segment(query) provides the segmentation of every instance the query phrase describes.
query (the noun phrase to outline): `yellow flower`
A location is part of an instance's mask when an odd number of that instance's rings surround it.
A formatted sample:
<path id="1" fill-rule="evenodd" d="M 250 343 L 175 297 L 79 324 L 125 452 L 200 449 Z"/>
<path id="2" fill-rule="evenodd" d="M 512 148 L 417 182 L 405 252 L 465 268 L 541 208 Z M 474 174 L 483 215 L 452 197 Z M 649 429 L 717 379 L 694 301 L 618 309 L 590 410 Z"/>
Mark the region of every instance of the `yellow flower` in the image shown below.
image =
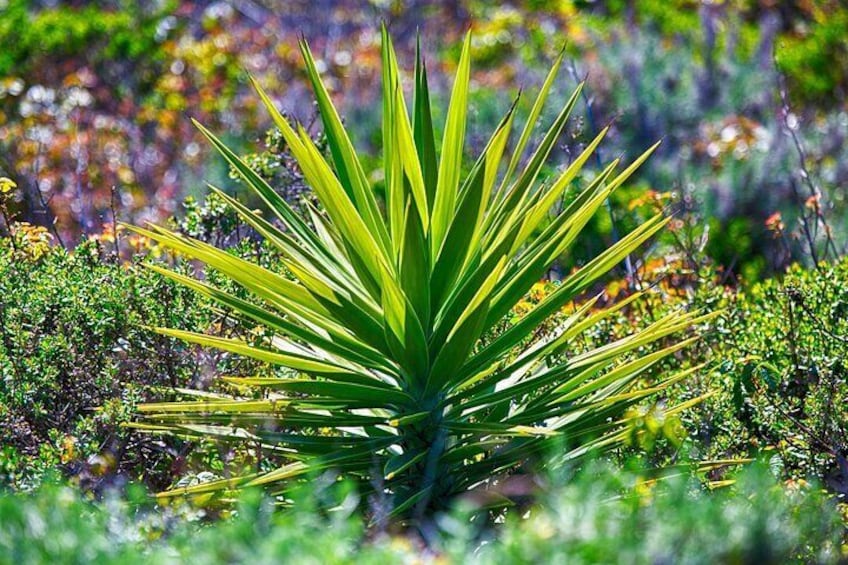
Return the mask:
<path id="1" fill-rule="evenodd" d="M 525 300 L 518 302 L 513 309 L 513 313 L 515 316 L 522 317 L 533 309 L 533 305 L 529 302 Z"/>
<path id="2" fill-rule="evenodd" d="M 548 292 L 547 283 L 543 281 L 534 284 L 531 288 L 530 293 L 530 298 L 535 302 L 539 302 L 543 300 L 546 296 Z"/>
<path id="3" fill-rule="evenodd" d="M 4 194 L 9 192 L 18 187 L 16 183 L 10 179 L 6 177 L 0 177 L 0 193 Z"/>
<path id="4" fill-rule="evenodd" d="M 77 439 L 71 435 L 66 435 L 62 441 L 60 458 L 62 463 L 65 464 L 75 459 L 76 457 L 76 449 Z"/>
<path id="5" fill-rule="evenodd" d="M 20 248 L 19 250 L 24 257 L 33 260 L 38 260 L 50 251 L 50 243 L 52 239 L 52 235 L 42 226 L 34 226 L 26 222 L 15 222 L 12 226 L 11 231 Z"/>
<path id="6" fill-rule="evenodd" d="M 626 282 L 618 280 L 614 280 L 607 284 L 605 291 L 607 295 L 608 299 L 613 299 L 617 297 L 620 293 L 626 286 Z"/>
<path id="7" fill-rule="evenodd" d="M 639 496 L 640 505 L 645 506 L 649 505 L 653 499 L 653 491 L 658 481 L 650 479 L 639 478 L 634 488 L 635 493 Z"/>

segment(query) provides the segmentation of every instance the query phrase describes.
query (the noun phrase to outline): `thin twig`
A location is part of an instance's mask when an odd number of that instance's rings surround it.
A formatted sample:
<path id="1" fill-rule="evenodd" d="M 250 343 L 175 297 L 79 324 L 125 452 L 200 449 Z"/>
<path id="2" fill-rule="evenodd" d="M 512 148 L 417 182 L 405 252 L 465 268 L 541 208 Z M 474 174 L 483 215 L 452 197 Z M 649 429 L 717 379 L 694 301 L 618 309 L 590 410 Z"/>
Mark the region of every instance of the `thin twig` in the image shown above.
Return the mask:
<path id="1" fill-rule="evenodd" d="M 39 179 L 41 170 L 39 165 L 42 154 L 42 143 L 39 141 L 36 155 L 33 164 L 33 180 L 35 187 L 35 192 L 44 211 L 44 216 L 45 222 L 49 227 L 53 233 L 57 241 L 62 248 L 67 249 L 67 248 L 56 226 L 56 219 L 54 215 L 51 220 L 51 210 L 49 206 L 49 202 L 45 200 L 41 187 Z"/>
<path id="2" fill-rule="evenodd" d="M 814 327 L 831 339 L 844 343 L 848 343 L 848 337 L 835 334 L 827 328 L 827 324 L 806 304 L 803 293 L 799 290 L 795 288 L 788 288 L 786 293 L 794 304 L 799 305 L 806 314 L 815 322 Z"/>
<path id="3" fill-rule="evenodd" d="M 114 243 L 116 260 L 118 260 L 120 256 L 119 242 L 117 228 L 118 217 L 116 201 L 116 187 L 113 185 L 110 192 L 110 206 L 112 217 L 112 234 Z"/>
<path id="4" fill-rule="evenodd" d="M 789 122 L 789 116 L 793 115 L 790 106 L 785 77 L 778 65 L 775 51 L 773 57 L 775 72 L 777 77 L 779 94 L 781 99 L 781 106 L 782 122 L 791 138 L 799 158 L 800 176 L 809 191 L 811 201 L 814 203 L 814 211 L 816 222 L 811 230 L 807 212 L 802 210 L 802 224 L 816 268 L 819 269 L 815 241 L 818 235 L 818 223 L 821 222 L 825 236 L 824 259 L 828 259 L 828 251 L 832 250 L 835 258 L 839 255 L 832 237 L 832 231 L 822 211 L 820 200 L 822 193 L 814 184 L 808 164 L 807 153 L 796 131 L 797 123 L 794 128 Z M 795 199 L 800 205 L 805 207 L 794 181 L 790 183 Z"/>

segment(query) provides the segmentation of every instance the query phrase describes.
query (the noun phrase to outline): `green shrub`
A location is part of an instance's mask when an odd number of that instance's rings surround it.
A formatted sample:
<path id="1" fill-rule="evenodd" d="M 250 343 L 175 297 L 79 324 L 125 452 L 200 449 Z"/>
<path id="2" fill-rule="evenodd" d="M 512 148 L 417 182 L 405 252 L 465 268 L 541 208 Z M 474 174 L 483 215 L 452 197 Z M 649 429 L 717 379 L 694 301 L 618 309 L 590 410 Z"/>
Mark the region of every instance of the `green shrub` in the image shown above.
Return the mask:
<path id="1" fill-rule="evenodd" d="M 140 444 L 117 427 L 127 420 L 134 404 L 149 397 L 155 387 L 185 387 L 200 377 L 199 359 L 191 348 L 145 331 L 143 325 L 165 323 L 196 330 L 208 327 L 212 315 L 198 296 L 151 272 L 114 263 L 95 240 L 83 242 L 72 253 L 49 245 L 42 231 L 18 228 L 14 239 L 0 238 L 0 476 L 0 481 L 25 487 L 54 465 L 61 465 L 69 472 L 77 472 L 89 457 L 99 455 L 109 458 L 95 461 L 96 466 L 154 476 L 170 464 L 170 457 L 149 442 Z"/>
<path id="2" fill-rule="evenodd" d="M 674 388 L 666 395 L 667 402 L 676 403 L 709 394 L 705 401 L 680 416 L 689 436 L 683 449 L 699 459 L 720 459 L 758 454 L 769 459 L 784 480 L 815 479 L 843 497 L 848 496 L 848 445 L 848 376 L 845 361 L 848 356 L 848 259 L 809 270 L 796 265 L 781 277 L 735 288 L 725 287 L 710 266 L 694 274 L 685 262 L 670 256 L 648 262 L 641 271 L 642 285 L 651 288 L 645 297 L 601 323 L 588 335 L 587 347 L 617 339 L 683 305 L 722 312 L 710 332 L 684 355 L 666 358 L 662 370 L 673 371 L 707 363 L 711 369 Z M 677 455 L 680 447 L 646 432 L 657 424 L 643 421 L 636 432 L 643 439 L 635 444 L 656 449 L 656 462 Z M 619 295 L 628 288 L 627 281 L 613 281 L 606 290 Z M 648 418 L 654 405 L 643 404 L 639 409 Z"/>
<path id="3" fill-rule="evenodd" d="M 0 378 L 0 481 L 25 489 L 37 484 L 41 476 L 58 467 L 91 486 L 116 478 L 115 473 L 144 476 L 148 485 L 160 488 L 193 475 L 187 456 L 223 473 L 222 460 L 240 459 L 231 452 L 210 458 L 210 451 L 192 444 L 171 445 L 139 437 L 120 429 L 138 401 L 172 397 L 174 387 L 206 387 L 208 371 L 263 372 L 261 365 L 223 355 L 205 355 L 170 338 L 149 335 L 143 328 L 144 324 L 172 324 L 183 329 L 219 333 L 239 332 L 241 327 L 231 319 L 209 310 L 206 300 L 135 264 L 142 256 L 162 254 L 148 239 L 125 235 L 120 227 L 89 238 L 69 252 L 56 245 L 48 229 L 18 221 L 8 206 L 18 194 L 16 183 L 3 176 L 0 180 L 0 212 L 7 235 L 0 240 Z M 225 247 L 233 254 L 249 257 L 266 266 L 279 266 L 279 256 L 221 199 L 212 194 L 201 204 L 190 198 L 184 202 L 184 216 L 171 222 L 182 233 Z M 278 178 L 294 179 L 281 170 L 291 164 L 270 147 L 268 153 L 253 157 L 267 163 L 263 171 Z M 211 269 L 207 279 L 242 296 L 246 294 Z M 190 274 L 192 265 L 175 259 L 174 268 Z M 117 251 L 122 256 L 134 256 L 132 261 L 119 265 Z"/>
<path id="4" fill-rule="evenodd" d="M 788 478 L 816 478 L 844 496 L 848 496 L 848 337 L 848 260 L 833 264 L 822 264 L 819 269 L 806 270 L 794 265 L 783 278 L 755 284 L 740 295 L 717 326 L 720 332 L 712 354 L 718 366 L 716 376 L 723 385 L 721 400 L 732 415 L 735 425 L 726 430 L 738 450 L 746 442 L 752 449 L 773 451 L 773 464 L 783 467 Z"/>
<path id="5" fill-rule="evenodd" d="M 715 275 L 703 273 L 699 288 L 681 289 L 658 283 L 648 309 L 631 309 L 607 326 L 605 340 L 646 324 L 653 318 L 680 303 L 722 311 L 711 332 L 683 357 L 667 359 L 668 371 L 684 368 L 706 362 L 712 369 L 671 390 L 667 401 L 675 403 L 710 393 L 709 398 L 680 417 L 689 435 L 684 448 L 691 456 L 703 459 L 757 456 L 767 458 L 785 481 L 815 479 L 844 499 L 848 494 L 848 443 L 848 375 L 845 363 L 848 347 L 845 311 L 848 303 L 848 260 L 832 264 L 822 263 L 817 270 L 794 266 L 783 276 L 735 289 L 722 287 Z M 679 446 L 667 445 L 654 454 L 657 461 L 677 455 Z M 663 277 L 668 281 L 675 270 L 671 268 Z"/>

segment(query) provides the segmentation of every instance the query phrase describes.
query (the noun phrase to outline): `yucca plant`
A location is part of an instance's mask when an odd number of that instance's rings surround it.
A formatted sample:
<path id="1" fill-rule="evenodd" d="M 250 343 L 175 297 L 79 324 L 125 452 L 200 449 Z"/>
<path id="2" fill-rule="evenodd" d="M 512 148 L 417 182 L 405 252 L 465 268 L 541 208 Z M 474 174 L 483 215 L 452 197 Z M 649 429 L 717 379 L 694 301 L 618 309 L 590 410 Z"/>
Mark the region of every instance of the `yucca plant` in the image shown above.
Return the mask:
<path id="1" fill-rule="evenodd" d="M 285 272 L 273 272 L 210 246 L 157 227 L 135 230 L 230 277 L 256 298 L 250 302 L 202 282 L 151 264 L 151 268 L 212 298 L 238 316 L 275 336 L 262 345 L 163 328 L 157 332 L 291 369 L 288 377 L 222 377 L 235 391 L 231 396 L 205 394 L 197 400 L 142 405 L 137 427 L 154 432 L 255 442 L 289 460 L 277 470 L 170 491 L 162 496 L 199 493 L 245 485 L 269 485 L 279 495 L 315 470 L 335 468 L 366 492 L 377 490 L 392 500 L 393 516 L 426 515 L 445 506 L 458 494 L 488 486 L 556 445 L 561 447 L 555 460 L 565 461 L 618 444 L 627 435 L 624 413 L 629 406 L 687 376 L 693 369 L 634 387 L 647 370 L 691 341 L 655 343 L 705 318 L 695 313 L 678 312 L 660 319 L 639 333 L 579 354 L 569 355 L 570 344 L 599 321 L 639 296 L 603 310 L 591 298 L 565 317 L 561 310 L 668 222 L 661 214 L 649 220 L 565 279 L 530 312 L 501 332 L 493 330 L 558 258 L 565 254 L 609 194 L 627 180 L 654 148 L 618 173 L 618 159 L 597 172 L 556 214 L 552 213 L 604 137 L 605 129 L 556 177 L 539 183 L 541 171 L 579 97 L 580 87 L 571 95 L 531 155 L 522 158 L 563 59 L 560 55 L 545 81 L 516 142 L 509 146 L 516 105 L 507 113 L 466 175 L 462 166 L 470 74 L 470 37 L 464 41 L 444 126 L 441 150 L 437 152 L 425 66 L 419 53 L 414 75 L 414 100 L 410 119 L 392 43 L 384 28 L 382 38 L 384 202 L 377 197 L 321 78 L 306 41 L 300 44 L 308 75 L 314 88 L 331 156 L 326 160 L 302 126 L 290 124 L 257 84 L 257 91 L 322 206 L 301 219 L 281 197 L 212 133 L 197 126 L 276 217 L 271 220 L 218 191 L 255 230 L 280 250 Z M 530 340 L 539 325 L 557 313 L 563 323 L 542 340 Z"/>

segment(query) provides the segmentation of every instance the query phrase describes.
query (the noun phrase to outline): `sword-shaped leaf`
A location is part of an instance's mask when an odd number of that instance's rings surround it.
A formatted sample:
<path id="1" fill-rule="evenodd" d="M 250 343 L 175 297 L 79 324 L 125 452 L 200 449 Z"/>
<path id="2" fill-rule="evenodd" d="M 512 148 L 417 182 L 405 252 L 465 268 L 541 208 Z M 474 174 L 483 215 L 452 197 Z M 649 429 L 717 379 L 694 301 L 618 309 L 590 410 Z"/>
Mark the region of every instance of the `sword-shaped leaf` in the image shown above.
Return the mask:
<path id="1" fill-rule="evenodd" d="M 599 323 L 639 300 L 641 293 L 602 309 L 591 297 L 565 315 L 560 311 L 595 285 L 626 256 L 651 239 L 669 221 L 661 215 L 648 220 L 565 278 L 547 297 L 516 321 L 506 318 L 528 291 L 573 244 L 611 192 L 628 180 L 654 148 L 616 175 L 617 160 L 587 175 L 583 172 L 607 131 L 601 131 L 569 166 L 539 187 L 539 178 L 580 95 L 580 86 L 564 104 L 525 165 L 521 161 L 563 59 L 561 53 L 541 89 L 499 181 L 514 114 L 511 108 L 463 179 L 471 49 L 470 34 L 463 43 L 440 148 L 436 149 L 426 68 L 418 46 L 411 120 L 406 106 L 396 54 L 385 26 L 382 31 L 383 95 L 382 150 L 386 209 L 381 210 L 360 159 L 324 84 L 306 41 L 300 42 L 307 73 L 316 95 L 329 151 L 328 158 L 300 125 L 290 124 L 254 80 L 257 91 L 321 207 L 306 206 L 308 222 L 212 133 L 199 127 L 249 187 L 261 197 L 282 225 L 219 193 L 241 218 L 280 252 L 279 270 L 262 267 L 202 242 L 153 227 L 134 230 L 228 277 L 251 296 L 247 297 L 154 265 L 152 269 L 206 296 L 241 320 L 260 326 L 268 338 L 258 344 L 204 334 L 158 328 L 165 335 L 287 368 L 280 376 L 227 376 L 224 391 L 190 393 L 191 400 L 142 405 L 132 427 L 140 432 L 251 443 L 281 459 L 277 470 L 170 491 L 160 496 L 204 496 L 220 490 L 268 485 L 276 496 L 287 497 L 296 484 L 330 467 L 357 483 L 362 493 L 379 492 L 394 498 L 390 516 L 407 519 L 445 507 L 454 498 L 502 473 L 513 473 L 566 438 L 571 444 L 553 460 L 568 461 L 617 445 L 627 437 L 628 408 L 690 375 L 696 368 L 657 378 L 653 374 L 660 363 L 692 342 L 669 337 L 710 319 L 711 314 L 671 312 L 631 335 L 569 355 L 572 344 Z M 674 414 L 700 401 L 701 397 L 668 409 Z M 552 319 L 556 328 L 547 335 L 536 335 Z M 559 201 L 563 211 L 550 214 Z"/>

